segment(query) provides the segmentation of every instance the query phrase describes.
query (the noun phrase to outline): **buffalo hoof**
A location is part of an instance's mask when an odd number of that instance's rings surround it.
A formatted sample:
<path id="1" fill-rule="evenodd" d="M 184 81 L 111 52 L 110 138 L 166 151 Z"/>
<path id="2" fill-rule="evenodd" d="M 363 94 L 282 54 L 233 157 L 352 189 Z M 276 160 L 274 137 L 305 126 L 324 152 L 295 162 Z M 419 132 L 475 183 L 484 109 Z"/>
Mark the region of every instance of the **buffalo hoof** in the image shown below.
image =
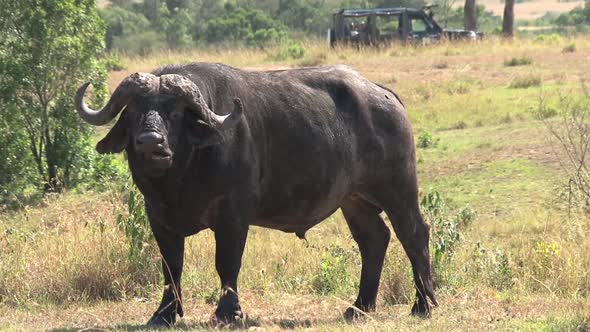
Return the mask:
<path id="1" fill-rule="evenodd" d="M 218 323 L 226 324 L 235 322 L 235 321 L 243 319 L 243 315 L 237 294 L 236 292 L 229 288 L 222 290 L 222 295 L 218 304 L 215 314 L 214 320 Z"/>
<path id="2" fill-rule="evenodd" d="M 416 300 L 411 310 L 411 314 L 418 317 L 425 318 L 429 318 L 431 315 L 431 309 L 427 301 L 421 300 Z"/>
<path id="3" fill-rule="evenodd" d="M 215 325 L 222 324 L 230 324 L 240 320 L 244 317 L 243 313 L 239 304 L 235 304 L 230 307 L 226 307 L 222 308 L 219 305 L 214 314 L 213 322 Z"/>
<path id="4" fill-rule="evenodd" d="M 345 312 L 343 314 L 344 319 L 348 321 L 349 322 L 354 322 L 363 320 L 368 316 L 365 312 L 358 308 L 354 306 L 352 306 L 347 308 Z"/>
<path id="5" fill-rule="evenodd" d="M 356 302 L 355 304 L 347 308 L 343 315 L 346 320 L 350 322 L 360 321 L 364 320 L 370 316 L 366 313 L 375 311 L 375 304 L 367 305 L 360 305 Z"/>
<path id="6" fill-rule="evenodd" d="M 150 318 L 150 319 L 147 324 L 148 327 L 155 328 L 165 328 L 172 327 L 175 323 L 176 318 L 176 314 L 169 316 L 166 317 L 157 313 Z"/>

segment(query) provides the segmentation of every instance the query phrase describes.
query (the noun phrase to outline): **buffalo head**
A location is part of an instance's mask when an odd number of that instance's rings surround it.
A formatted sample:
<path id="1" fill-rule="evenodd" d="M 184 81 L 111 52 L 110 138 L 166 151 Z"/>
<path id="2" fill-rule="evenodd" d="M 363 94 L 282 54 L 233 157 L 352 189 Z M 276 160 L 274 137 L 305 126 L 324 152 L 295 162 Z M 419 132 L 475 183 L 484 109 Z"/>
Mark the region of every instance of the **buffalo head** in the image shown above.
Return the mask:
<path id="1" fill-rule="evenodd" d="M 193 145 L 199 148 L 223 142 L 223 132 L 237 124 L 243 112 L 243 106 L 239 99 L 234 99 L 234 110 L 226 115 L 218 115 L 209 108 L 196 84 L 184 76 L 173 74 L 159 76 L 143 73 L 134 73 L 121 82 L 104 108 L 98 111 L 91 110 L 82 100 L 89 83 L 82 85 L 77 92 L 75 100 L 76 108 L 83 120 L 95 126 L 107 124 L 121 112 L 121 116 L 106 136 L 98 143 L 96 148 L 99 153 L 117 153 L 127 148 L 133 158 L 140 161 L 145 171 L 152 176 L 161 175 L 174 164 L 175 154 L 187 145 Z"/>

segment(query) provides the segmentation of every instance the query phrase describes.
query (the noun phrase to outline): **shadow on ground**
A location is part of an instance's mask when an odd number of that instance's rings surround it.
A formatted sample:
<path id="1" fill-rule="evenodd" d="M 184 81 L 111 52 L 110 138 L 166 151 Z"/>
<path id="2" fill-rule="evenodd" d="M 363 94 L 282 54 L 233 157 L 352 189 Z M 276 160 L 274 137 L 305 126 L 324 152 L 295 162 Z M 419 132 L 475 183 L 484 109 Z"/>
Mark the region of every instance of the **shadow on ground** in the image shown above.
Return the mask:
<path id="1" fill-rule="evenodd" d="M 261 319 L 248 317 L 238 322 L 226 325 L 214 325 L 211 321 L 181 322 L 174 325 L 174 330 L 186 331 L 191 330 L 222 329 L 239 330 L 247 330 L 251 328 L 267 326 L 273 326 L 288 330 L 292 329 L 309 328 L 320 325 L 331 324 L 335 324 L 345 322 L 344 318 L 322 319 Z M 121 324 L 119 325 L 102 327 L 100 326 L 81 328 L 82 327 L 67 327 L 49 330 L 51 332 L 98 331 L 109 331 L 113 330 L 120 331 L 166 331 L 170 328 L 151 328 L 144 324 Z"/>

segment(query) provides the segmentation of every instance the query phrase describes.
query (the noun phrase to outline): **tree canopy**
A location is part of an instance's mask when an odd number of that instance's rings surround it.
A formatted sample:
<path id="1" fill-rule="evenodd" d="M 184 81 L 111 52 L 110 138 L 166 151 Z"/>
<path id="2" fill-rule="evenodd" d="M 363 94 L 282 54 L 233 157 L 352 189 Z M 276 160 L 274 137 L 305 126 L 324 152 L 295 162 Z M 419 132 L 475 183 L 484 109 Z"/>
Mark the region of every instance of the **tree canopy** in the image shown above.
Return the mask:
<path id="1" fill-rule="evenodd" d="M 106 71 L 98 58 L 104 50 L 105 25 L 98 15 L 94 0 L 3 0 L 0 8 L 0 84 L 1 127 L 9 128 L 10 135 L 3 137 L 5 147 L 0 154 L 0 164 L 8 165 L 11 160 L 30 157 L 34 162 L 36 177 L 30 180 L 35 185 L 42 185 L 46 190 L 57 191 L 74 184 L 90 165 L 92 150 L 89 144 L 91 129 L 82 122 L 74 110 L 72 97 L 80 83 L 91 79 L 94 84 L 94 101 L 101 101 L 106 95 Z M 26 157 L 22 155 L 25 145 L 29 152 Z"/>

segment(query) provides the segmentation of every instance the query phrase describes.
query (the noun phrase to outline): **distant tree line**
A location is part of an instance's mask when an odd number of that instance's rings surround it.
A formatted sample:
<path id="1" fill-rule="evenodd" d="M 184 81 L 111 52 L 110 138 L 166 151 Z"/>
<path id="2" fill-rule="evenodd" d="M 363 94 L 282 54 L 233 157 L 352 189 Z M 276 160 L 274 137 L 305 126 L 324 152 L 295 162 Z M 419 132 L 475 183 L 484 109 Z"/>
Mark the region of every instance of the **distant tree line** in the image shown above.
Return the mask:
<path id="1" fill-rule="evenodd" d="M 569 12 L 559 15 L 555 20 L 555 24 L 559 26 L 578 26 L 576 27 L 589 26 L 590 24 L 590 0 L 586 0 L 584 7 L 579 7 L 575 8 Z"/>
<path id="2" fill-rule="evenodd" d="M 107 24 L 106 43 L 107 49 L 140 54 L 145 54 L 160 48 L 181 49 L 207 45 L 240 45 L 253 47 L 264 47 L 282 42 L 291 38 L 306 37 L 324 38 L 328 29 L 332 27 L 332 14 L 342 8 L 412 7 L 420 8 L 425 4 L 425 0 L 225 0 L 113 0 L 109 6 L 100 10 L 100 14 Z M 463 7 L 453 8 L 454 0 L 437 0 L 433 3 L 440 5 L 434 10 L 441 22 L 446 25 L 458 28 L 464 26 Z M 495 29 L 501 25 L 499 17 L 492 19 L 491 13 L 485 11 L 482 5 L 476 6 L 473 0 L 476 27 L 487 27 L 493 25 Z"/>

